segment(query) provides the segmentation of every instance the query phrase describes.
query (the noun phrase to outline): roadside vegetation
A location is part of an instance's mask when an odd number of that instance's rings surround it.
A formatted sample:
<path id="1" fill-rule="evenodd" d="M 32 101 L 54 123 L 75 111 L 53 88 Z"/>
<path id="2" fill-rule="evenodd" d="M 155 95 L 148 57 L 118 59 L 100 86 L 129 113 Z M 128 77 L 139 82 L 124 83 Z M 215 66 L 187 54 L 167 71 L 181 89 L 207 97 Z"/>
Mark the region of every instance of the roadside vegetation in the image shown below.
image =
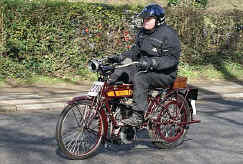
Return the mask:
<path id="1" fill-rule="evenodd" d="M 96 76 L 88 71 L 86 67 L 87 61 L 92 58 L 120 53 L 129 49 L 134 41 L 135 35 L 141 22 L 135 16 L 144 6 L 152 1 L 122 0 L 118 1 L 110 0 L 91 1 L 87 0 L 83 1 L 73 0 L 0 0 L 0 78 L 0 86 L 4 83 L 13 83 L 26 84 L 45 83 L 50 84 L 68 82 L 78 83 L 84 80 L 89 81 L 95 80 Z M 186 76 L 191 80 L 214 79 L 227 79 L 232 80 L 243 79 L 243 11 L 237 8 L 228 7 L 227 10 L 215 9 L 214 3 L 206 0 L 202 0 L 198 2 L 194 1 L 165 0 L 159 1 L 154 1 L 164 5 L 167 13 L 167 23 L 176 29 L 179 35 L 182 45 L 182 49 L 181 62 L 179 68 L 179 75 Z M 232 5 L 238 1 L 232 0 Z"/>

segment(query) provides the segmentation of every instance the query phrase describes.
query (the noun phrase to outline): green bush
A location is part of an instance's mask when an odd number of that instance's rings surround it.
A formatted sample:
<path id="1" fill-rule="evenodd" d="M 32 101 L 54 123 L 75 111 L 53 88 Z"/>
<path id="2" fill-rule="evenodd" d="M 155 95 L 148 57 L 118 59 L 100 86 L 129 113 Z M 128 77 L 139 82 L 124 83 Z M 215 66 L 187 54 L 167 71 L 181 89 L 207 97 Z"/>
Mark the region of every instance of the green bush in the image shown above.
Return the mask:
<path id="1" fill-rule="evenodd" d="M 120 53 L 128 49 L 134 42 L 136 30 L 132 27 L 135 21 L 132 17 L 142 9 L 142 6 L 135 7 L 129 6 L 114 6 L 102 4 L 90 3 L 75 3 L 48 1 L 43 1 L 25 2 L 22 0 L 0 0 L 0 29 L 1 33 L 0 48 L 0 63 L 1 61 L 0 71 L 1 77 L 11 77 L 24 78 L 33 74 L 60 77 L 65 77 L 65 75 L 73 75 L 88 76 L 85 71 L 87 60 L 94 57 L 98 57 Z M 242 30 L 236 30 L 236 26 L 243 24 L 243 15 L 242 11 L 233 11 L 215 16 L 214 14 L 206 13 L 205 10 L 186 6 L 177 6 L 179 7 L 166 8 L 166 20 L 168 24 L 175 28 L 179 35 L 182 45 L 182 50 L 181 62 L 193 65 L 206 65 L 218 58 L 223 59 L 242 64 L 243 41 Z"/>
<path id="2" fill-rule="evenodd" d="M 178 4 L 180 0 L 168 0 L 168 6 L 174 6 L 178 5 Z"/>
<path id="3" fill-rule="evenodd" d="M 168 0 L 168 6 L 185 6 L 187 7 L 192 6 L 201 8 L 205 8 L 207 6 L 208 2 L 208 0 L 188 0 L 190 1 L 184 0 Z"/>
<path id="4" fill-rule="evenodd" d="M 204 7 L 206 7 L 208 3 L 208 0 L 195 0 L 195 2 L 203 6 Z"/>
<path id="5" fill-rule="evenodd" d="M 167 15 L 169 15 L 167 22 L 175 28 L 178 33 L 182 43 L 183 52 L 182 59 L 183 62 L 195 65 L 206 65 L 210 63 L 213 56 L 216 56 L 221 59 L 229 59 L 234 62 L 239 62 L 239 57 L 236 61 L 235 54 L 242 54 L 243 50 L 243 30 L 237 30 L 236 27 L 239 24 L 243 24 L 243 11 L 233 11 L 217 15 L 210 14 L 205 12 L 205 10 L 201 10 L 193 8 L 182 8 L 180 7 L 167 10 Z"/>
<path id="6" fill-rule="evenodd" d="M 14 1 L 4 1 L 3 22 L 5 27 L 3 36 L 4 38 L 4 47 L 2 51 L 2 56 L 14 61 L 28 70 L 38 74 L 52 75 L 61 77 L 66 73 L 77 73 L 82 69 L 89 58 L 105 55 L 109 55 L 114 53 L 123 51 L 132 44 L 134 37 L 130 36 L 127 21 L 123 13 L 125 8 L 115 8 L 111 6 L 95 4 L 55 2 L 41 3 L 36 2 L 30 3 L 14 3 Z M 6 67 L 5 71 L 9 71 Z"/>

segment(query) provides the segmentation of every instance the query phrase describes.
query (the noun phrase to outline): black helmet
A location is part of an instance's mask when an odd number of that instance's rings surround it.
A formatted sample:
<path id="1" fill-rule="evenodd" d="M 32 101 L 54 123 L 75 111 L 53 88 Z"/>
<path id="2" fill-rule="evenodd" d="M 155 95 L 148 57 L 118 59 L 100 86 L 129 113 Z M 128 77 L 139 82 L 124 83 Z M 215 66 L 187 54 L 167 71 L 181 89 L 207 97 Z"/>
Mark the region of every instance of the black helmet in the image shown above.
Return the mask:
<path id="1" fill-rule="evenodd" d="M 138 16 L 143 19 L 150 17 L 155 17 L 156 19 L 156 26 L 158 26 L 164 23 L 165 21 L 165 11 L 160 5 L 156 4 L 151 4 L 147 6 L 146 6 Z"/>

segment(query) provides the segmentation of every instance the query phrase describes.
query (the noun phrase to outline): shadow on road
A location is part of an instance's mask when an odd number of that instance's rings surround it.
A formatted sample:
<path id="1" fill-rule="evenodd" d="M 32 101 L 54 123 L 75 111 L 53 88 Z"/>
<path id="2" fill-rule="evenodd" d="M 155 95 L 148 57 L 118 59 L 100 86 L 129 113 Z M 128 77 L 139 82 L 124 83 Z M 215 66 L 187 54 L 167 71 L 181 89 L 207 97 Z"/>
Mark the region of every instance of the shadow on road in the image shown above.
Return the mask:
<path id="1" fill-rule="evenodd" d="M 19 114 L 14 113 L 12 114 L 1 114 L 0 117 L 1 124 L 0 127 L 0 153 L 1 159 L 7 158 L 7 163 L 9 162 L 21 164 L 31 163 L 35 163 L 39 160 L 39 163 L 47 163 L 54 158 L 56 160 L 61 162 L 61 159 L 55 158 L 55 151 L 52 150 L 56 148 L 56 143 L 54 135 L 55 131 L 55 126 L 57 115 L 50 113 L 46 114 L 35 112 L 37 113 L 31 115 L 23 113 Z M 11 159 L 8 158 L 11 154 Z"/>
<path id="2" fill-rule="evenodd" d="M 242 118 L 243 118 L 243 102 L 241 101 L 228 100 L 220 99 L 210 99 L 212 100 L 208 100 L 208 102 L 216 104 L 218 104 L 217 107 L 222 107 L 220 108 L 212 108 L 205 110 L 207 111 L 201 110 L 200 109 L 200 113 L 204 114 L 205 116 L 223 121 L 224 123 L 233 124 L 239 126 L 243 126 L 243 119 L 239 119 L 238 118 L 233 116 L 242 115 Z"/>
<path id="3" fill-rule="evenodd" d="M 167 150 L 162 150 L 157 148 L 149 142 L 137 142 L 136 145 L 132 144 L 128 145 L 112 145 L 106 148 L 102 145 L 96 155 L 84 161 L 93 163 L 96 160 L 100 160 L 103 158 L 107 161 L 114 158 L 132 158 L 135 156 L 141 156 L 144 152 L 144 156 L 159 156 L 165 160 L 168 156 L 175 156 L 172 158 L 180 160 L 180 154 L 186 151 L 193 153 L 194 151 L 199 152 L 202 150 L 207 151 L 212 151 L 234 155 L 242 155 L 241 144 L 237 143 L 241 140 L 243 134 L 241 130 L 243 126 L 243 101 L 239 101 L 218 99 L 214 99 L 198 105 L 199 113 L 202 117 L 202 123 L 196 125 L 189 129 L 189 133 L 184 143 L 175 149 Z M 0 128 L 0 149 L 1 157 L 11 154 L 12 160 L 16 160 L 17 163 L 23 164 L 39 160 L 45 160 L 58 163 L 76 163 L 81 162 L 67 159 L 57 148 L 55 137 L 55 128 L 59 112 L 35 112 L 29 115 L 24 113 L 20 114 L 2 114 L 0 118 L 1 123 Z M 208 159 L 210 164 L 211 161 L 208 157 L 208 153 L 199 153 L 197 158 L 201 158 L 205 163 Z M 147 133 L 141 132 L 141 137 L 147 137 Z"/>

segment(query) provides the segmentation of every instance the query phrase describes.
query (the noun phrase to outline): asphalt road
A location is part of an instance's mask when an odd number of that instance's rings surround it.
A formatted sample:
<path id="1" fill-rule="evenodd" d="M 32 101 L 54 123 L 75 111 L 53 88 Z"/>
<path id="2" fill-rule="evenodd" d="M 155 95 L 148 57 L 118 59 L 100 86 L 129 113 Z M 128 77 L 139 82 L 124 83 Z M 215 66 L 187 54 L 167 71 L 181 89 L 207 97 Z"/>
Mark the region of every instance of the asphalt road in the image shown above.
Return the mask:
<path id="1" fill-rule="evenodd" d="M 182 145 L 174 149 L 168 150 L 160 150 L 154 147 L 149 143 L 145 142 L 141 142 L 136 145 L 126 145 L 120 146 L 112 145 L 107 149 L 101 147 L 97 155 L 87 160 L 69 160 L 64 157 L 57 148 L 55 137 L 55 128 L 58 116 L 61 111 L 38 111 L 25 113 L 21 112 L 15 113 L 4 113 L 0 114 L 0 164 L 87 164 L 141 164 L 145 163 L 154 164 L 213 164 L 243 164 L 243 100 L 210 100 L 196 103 L 202 122 L 198 124 L 191 125 L 185 141 Z"/>

